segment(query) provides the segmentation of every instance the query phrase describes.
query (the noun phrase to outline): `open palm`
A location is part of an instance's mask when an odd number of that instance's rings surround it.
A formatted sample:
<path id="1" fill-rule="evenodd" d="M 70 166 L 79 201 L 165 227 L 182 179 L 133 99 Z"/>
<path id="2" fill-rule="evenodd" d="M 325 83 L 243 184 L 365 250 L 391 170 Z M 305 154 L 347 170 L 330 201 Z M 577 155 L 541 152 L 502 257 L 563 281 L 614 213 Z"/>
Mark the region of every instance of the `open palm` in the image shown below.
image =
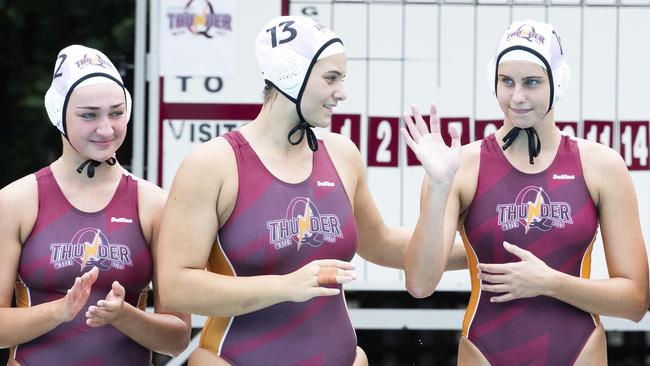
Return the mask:
<path id="1" fill-rule="evenodd" d="M 416 107 L 411 104 L 411 110 L 412 116 L 405 113 L 404 118 L 408 130 L 402 127 L 401 131 L 405 142 L 414 153 L 424 168 L 431 181 L 436 183 L 445 182 L 452 180 L 455 173 L 458 168 L 460 160 L 460 133 L 454 128 L 449 129 L 452 140 L 451 146 L 447 146 L 444 141 L 440 132 L 440 123 L 435 104 L 432 103 L 430 117 L 430 130 Z"/>

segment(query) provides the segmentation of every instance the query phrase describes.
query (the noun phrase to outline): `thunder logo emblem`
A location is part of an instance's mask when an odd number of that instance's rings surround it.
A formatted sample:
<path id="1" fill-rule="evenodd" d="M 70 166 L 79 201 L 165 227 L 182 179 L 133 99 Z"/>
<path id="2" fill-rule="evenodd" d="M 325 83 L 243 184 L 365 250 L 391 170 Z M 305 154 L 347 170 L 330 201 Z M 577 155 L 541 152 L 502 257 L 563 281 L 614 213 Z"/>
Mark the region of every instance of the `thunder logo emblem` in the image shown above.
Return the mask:
<path id="1" fill-rule="evenodd" d="M 50 263 L 53 264 L 55 269 L 58 269 L 72 266 L 76 264 L 80 266 L 81 272 L 87 266 L 93 266 L 97 267 L 101 270 L 118 269 L 124 269 L 125 266 L 132 266 L 131 254 L 128 245 L 110 243 L 107 237 L 101 230 L 94 228 L 84 228 L 77 232 L 69 243 L 54 243 L 50 245 L 51 256 Z"/>
<path id="2" fill-rule="evenodd" d="M 296 197 L 289 203 L 286 214 L 286 218 L 278 220 L 267 221 L 266 225 L 269 232 L 269 236 L 270 242 L 277 250 L 291 245 L 296 244 L 298 251 L 305 244 L 314 247 L 319 247 L 324 242 L 335 243 L 337 238 L 342 238 L 341 226 L 339 219 L 336 215 L 326 214 L 320 213 L 318 208 L 309 198 L 303 197 Z"/>
<path id="3" fill-rule="evenodd" d="M 525 233 L 528 234 L 530 230 L 535 229 L 543 231 L 549 231 L 553 227 L 560 228 L 564 228 L 566 224 L 573 224 L 571 213 L 571 206 L 565 202 L 553 202 L 546 191 L 542 187 L 534 186 L 528 186 L 521 190 L 517 196 L 514 203 L 501 204 L 497 205 L 496 210 L 498 214 L 498 222 L 504 231 L 510 230 L 523 226 Z"/>

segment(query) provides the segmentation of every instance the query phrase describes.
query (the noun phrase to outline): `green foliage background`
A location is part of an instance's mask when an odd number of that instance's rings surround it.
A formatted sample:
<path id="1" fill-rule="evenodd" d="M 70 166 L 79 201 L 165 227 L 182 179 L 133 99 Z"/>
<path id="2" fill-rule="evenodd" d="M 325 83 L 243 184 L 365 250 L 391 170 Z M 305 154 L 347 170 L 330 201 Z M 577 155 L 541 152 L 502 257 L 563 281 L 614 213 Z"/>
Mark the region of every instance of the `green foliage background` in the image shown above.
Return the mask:
<path id="1" fill-rule="evenodd" d="M 70 44 L 82 44 L 99 49 L 107 55 L 121 71 L 125 83 L 132 92 L 132 72 L 134 41 L 135 0 L 0 0 L 0 188 L 19 178 L 32 173 L 55 160 L 61 154 L 61 134 L 50 123 L 43 104 L 44 95 L 50 84 L 55 61 L 59 50 Z M 118 153 L 118 159 L 128 164 L 131 156 L 129 136 Z M 0 349 L 0 365 L 4 365 L 8 354 L 7 350 Z"/>
<path id="2" fill-rule="evenodd" d="M 61 151 L 60 132 L 50 124 L 43 103 L 43 97 L 49 87 L 56 57 L 60 49 L 71 44 L 82 44 L 99 49 L 107 55 L 122 72 L 125 83 L 131 91 L 134 40 L 135 0 L 0 0 L 0 110 L 2 114 L 0 121 L 0 188 L 21 177 L 34 172 L 57 158 Z M 117 156 L 119 160 L 128 164 L 123 157 L 130 156 L 130 138 L 126 137 L 129 144 L 124 145 Z"/>

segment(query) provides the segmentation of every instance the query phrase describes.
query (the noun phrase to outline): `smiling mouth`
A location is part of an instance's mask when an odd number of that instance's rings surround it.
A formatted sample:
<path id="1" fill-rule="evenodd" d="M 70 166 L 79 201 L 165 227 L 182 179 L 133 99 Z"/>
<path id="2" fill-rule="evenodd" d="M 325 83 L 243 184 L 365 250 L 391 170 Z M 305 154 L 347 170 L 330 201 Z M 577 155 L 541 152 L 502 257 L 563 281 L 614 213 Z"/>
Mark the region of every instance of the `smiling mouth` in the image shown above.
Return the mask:
<path id="1" fill-rule="evenodd" d="M 511 108 L 512 111 L 516 114 L 525 114 L 531 111 L 533 109 L 525 109 L 515 108 Z"/>

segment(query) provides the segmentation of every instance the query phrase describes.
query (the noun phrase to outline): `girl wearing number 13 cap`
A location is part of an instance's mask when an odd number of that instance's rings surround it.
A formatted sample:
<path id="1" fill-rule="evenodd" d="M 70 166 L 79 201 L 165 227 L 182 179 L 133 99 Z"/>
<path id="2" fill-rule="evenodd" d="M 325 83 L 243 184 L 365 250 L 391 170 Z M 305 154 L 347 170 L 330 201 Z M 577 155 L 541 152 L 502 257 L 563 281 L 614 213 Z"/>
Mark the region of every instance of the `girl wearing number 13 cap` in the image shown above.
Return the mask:
<path id="1" fill-rule="evenodd" d="M 316 134 L 311 127 L 329 127 L 335 107 L 347 97 L 343 82 L 347 69 L 343 43 L 332 31 L 310 18 L 287 16 L 272 19 L 260 31 L 254 44 L 265 85 L 263 106 L 255 120 L 232 132 L 201 145 L 185 159 L 175 177 L 163 220 L 159 264 L 166 269 L 161 275 L 161 299 L 171 309 L 210 316 L 202 332 L 200 346 L 189 361 L 193 365 L 323 365 L 336 366 L 367 365 L 366 356 L 356 344 L 356 336 L 348 315 L 341 285 L 357 278 L 351 260 L 356 253 L 373 263 L 403 269 L 404 254 L 411 234 L 409 230 L 386 226 L 369 192 L 360 153 L 353 143 L 341 135 L 325 132 Z M 434 214 L 443 215 L 444 201 L 440 199 L 431 208 Z"/>
<path id="2" fill-rule="evenodd" d="M 457 365 L 545 365 L 607 365 L 605 333 L 598 315 L 614 316 L 640 321 L 648 309 L 648 266 L 633 184 L 623 159 L 612 149 L 596 143 L 563 135 L 557 127 L 554 114 L 560 98 L 568 86 L 569 73 L 559 35 L 551 25 L 532 20 L 513 22 L 504 32 L 487 70 L 489 85 L 503 113 L 503 127 L 484 139 L 463 146 L 459 168 L 456 174 L 447 205 L 445 228 L 445 244 L 450 245 L 458 229 L 466 247 L 472 290 L 462 327 Z M 590 279 L 591 256 L 599 226 L 610 279 Z M 430 276 L 419 266 L 406 267 L 406 276 L 412 278 L 412 291 L 428 295 L 433 289 Z M 438 243 L 421 239 L 413 256 L 424 262 L 432 260 L 425 249 Z M 422 220 L 426 239 L 430 220 Z"/>

